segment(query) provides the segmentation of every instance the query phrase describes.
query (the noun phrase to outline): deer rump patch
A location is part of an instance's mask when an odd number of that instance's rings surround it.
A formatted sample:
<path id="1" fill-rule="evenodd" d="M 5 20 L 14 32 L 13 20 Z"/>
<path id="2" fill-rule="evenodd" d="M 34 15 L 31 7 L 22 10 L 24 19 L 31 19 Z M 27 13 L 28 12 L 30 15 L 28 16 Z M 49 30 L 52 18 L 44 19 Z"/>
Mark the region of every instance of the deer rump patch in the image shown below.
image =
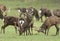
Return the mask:
<path id="1" fill-rule="evenodd" d="M 19 22 L 21 25 L 21 26 L 26 22 L 23 20 L 19 20 Z"/>
<path id="2" fill-rule="evenodd" d="M 41 13 L 42 11 L 40 9 L 38 13 Z"/>

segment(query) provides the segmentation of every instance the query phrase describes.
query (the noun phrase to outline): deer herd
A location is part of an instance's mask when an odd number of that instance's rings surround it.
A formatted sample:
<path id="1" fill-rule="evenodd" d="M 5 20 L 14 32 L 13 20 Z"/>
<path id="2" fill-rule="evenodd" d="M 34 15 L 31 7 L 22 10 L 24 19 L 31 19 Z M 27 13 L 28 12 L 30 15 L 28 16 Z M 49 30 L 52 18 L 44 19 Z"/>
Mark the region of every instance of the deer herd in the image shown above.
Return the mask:
<path id="1" fill-rule="evenodd" d="M 26 35 L 33 35 L 33 31 L 34 25 L 33 27 L 34 23 L 34 17 L 32 16 L 36 16 L 35 17 L 38 22 L 41 18 L 41 22 L 43 22 L 43 24 L 38 28 L 40 29 L 34 31 L 45 33 L 44 34 L 48 35 L 49 30 L 51 26 L 55 26 L 56 28 L 56 35 L 60 34 L 59 33 L 59 26 L 58 26 L 60 23 L 60 9 L 56 9 L 52 11 L 46 8 L 41 8 L 38 10 L 35 8 L 31 6 L 32 7 L 24 8 L 17 8 L 19 7 L 13 9 L 16 10 L 19 12 L 19 16 L 17 17 L 11 16 L 7 16 L 7 11 L 10 10 L 6 8 L 8 7 L 4 6 L 6 5 L 0 4 L 0 19 L 4 20 L 3 21 L 3 25 L 1 27 L 1 32 L 5 33 L 5 28 L 10 25 L 13 25 L 15 29 L 16 33 L 17 33 L 18 30 L 20 36 L 21 35 L 24 33 Z M 45 19 L 44 23 L 42 17 L 45 16 L 46 20 Z M 40 15 L 40 16 L 39 17 L 39 15 Z"/>

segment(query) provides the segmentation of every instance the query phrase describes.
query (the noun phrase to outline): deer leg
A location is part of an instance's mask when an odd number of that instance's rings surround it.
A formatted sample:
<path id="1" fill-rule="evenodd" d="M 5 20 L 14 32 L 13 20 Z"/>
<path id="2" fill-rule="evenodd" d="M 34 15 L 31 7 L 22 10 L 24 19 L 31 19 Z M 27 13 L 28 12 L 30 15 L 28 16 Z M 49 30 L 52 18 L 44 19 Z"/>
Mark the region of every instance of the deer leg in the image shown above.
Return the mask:
<path id="1" fill-rule="evenodd" d="M 24 34 L 25 36 L 25 32 L 24 30 Z"/>
<path id="2" fill-rule="evenodd" d="M 48 35 L 49 29 L 48 27 L 47 31 L 47 35 Z"/>
<path id="3" fill-rule="evenodd" d="M 31 35 L 33 35 L 33 28 L 31 28 Z"/>
<path id="4" fill-rule="evenodd" d="M 46 28 L 45 30 L 45 36 L 46 34 Z"/>
<path id="5" fill-rule="evenodd" d="M 15 24 L 15 31 L 17 34 L 17 29 L 16 22 L 14 22 Z"/>
<path id="6" fill-rule="evenodd" d="M 15 31 L 17 34 L 17 27 L 15 27 Z"/>
<path id="7" fill-rule="evenodd" d="M 27 33 L 27 29 L 26 31 L 26 35 L 29 35 Z"/>
<path id="8" fill-rule="evenodd" d="M 30 32 L 30 28 L 28 28 L 28 35 L 32 34 Z"/>
<path id="9" fill-rule="evenodd" d="M 42 17 L 41 18 L 41 22 L 43 22 Z"/>
<path id="10" fill-rule="evenodd" d="M 56 35 L 60 34 L 59 33 L 59 28 L 57 24 L 55 26 L 57 30 L 56 31 Z"/>
<path id="11" fill-rule="evenodd" d="M 3 25 L 1 28 L 1 33 L 3 29 L 3 31 L 4 35 L 5 33 L 5 28 L 9 25 Z"/>
<path id="12" fill-rule="evenodd" d="M 27 28 L 25 28 L 24 33 L 26 36 L 27 34 Z"/>
<path id="13" fill-rule="evenodd" d="M 31 33 L 33 36 L 33 23 L 31 26 Z"/>
<path id="14" fill-rule="evenodd" d="M 43 13 L 40 18 L 41 18 L 41 22 L 43 22 L 42 17 L 43 17 Z"/>

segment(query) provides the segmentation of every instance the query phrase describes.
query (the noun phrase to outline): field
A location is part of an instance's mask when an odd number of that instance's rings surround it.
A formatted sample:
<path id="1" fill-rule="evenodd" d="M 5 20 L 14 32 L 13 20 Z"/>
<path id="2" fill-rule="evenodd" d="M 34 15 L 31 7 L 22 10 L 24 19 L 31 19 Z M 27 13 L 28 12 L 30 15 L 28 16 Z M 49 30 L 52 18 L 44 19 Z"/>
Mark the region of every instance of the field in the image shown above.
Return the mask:
<path id="1" fill-rule="evenodd" d="M 5 34 L 1 33 L 1 29 L 0 32 L 0 41 L 60 41 L 60 32 L 59 35 L 55 36 L 52 35 L 55 35 L 56 29 L 55 30 L 54 26 L 50 28 L 49 33 L 49 35 L 48 36 L 43 34 L 44 33 L 37 33 L 36 31 L 32 31 L 34 32 L 34 35 L 30 35 L 26 36 L 23 35 L 19 36 L 18 33 L 16 35 L 15 31 L 14 26 L 8 26 L 5 31 L 7 32 Z M 33 2 L 34 1 L 30 0 L 29 2 L 24 2 L 17 0 L 0 0 L 0 4 L 3 4 L 7 6 L 7 8 L 11 8 L 22 7 L 27 7 L 32 6 L 36 8 L 38 11 L 43 5 L 43 7 L 47 7 L 47 8 L 52 10 L 58 8 L 60 8 L 60 0 L 37 0 Z M 17 10 L 10 10 L 12 11 L 8 12 L 8 16 L 14 16 L 18 17 L 18 15 L 19 15 Z M 37 26 L 33 28 L 36 29 L 38 29 L 42 24 L 42 22 L 40 21 L 36 21 L 35 17 L 34 20 L 34 26 Z M 0 29 L 3 24 L 3 21 L 1 19 L 0 22 Z M 45 20 L 45 18 L 43 16 L 44 19 L 42 20 Z"/>

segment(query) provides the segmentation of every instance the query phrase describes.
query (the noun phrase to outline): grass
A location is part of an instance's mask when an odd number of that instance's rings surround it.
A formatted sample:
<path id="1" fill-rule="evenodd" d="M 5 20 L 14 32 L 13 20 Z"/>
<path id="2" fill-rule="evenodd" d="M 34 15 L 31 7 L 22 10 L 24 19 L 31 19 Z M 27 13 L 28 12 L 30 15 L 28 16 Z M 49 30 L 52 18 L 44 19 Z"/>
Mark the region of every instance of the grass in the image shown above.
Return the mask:
<path id="1" fill-rule="evenodd" d="M 5 34 L 1 33 L 1 30 L 0 33 L 0 41 L 60 41 L 60 34 L 57 36 L 53 36 L 51 35 L 55 35 L 56 30 L 55 30 L 54 26 L 50 28 L 49 35 L 47 36 L 42 33 L 38 33 L 35 31 L 34 30 L 34 35 L 24 36 L 25 35 L 20 36 L 17 34 L 15 32 L 14 26 L 9 26 L 7 27 L 6 28 L 6 33 Z M 6 0 L 2 1 L 4 0 L 0 0 L 0 4 L 4 4 L 8 7 L 6 8 L 10 8 L 23 7 L 27 7 L 32 6 L 36 8 L 38 10 L 43 6 L 44 7 L 48 7 L 46 8 L 53 9 L 60 8 L 60 0 L 39 0 L 34 2 L 30 1 L 32 2 L 23 2 L 15 0 L 16 1 L 12 0 L 14 1 L 10 0 L 12 1 Z M 18 17 L 19 14 L 18 13 L 16 10 L 10 10 L 12 11 L 8 12 L 8 16 L 14 16 Z M 34 23 L 34 25 L 37 26 L 33 28 L 35 29 L 37 29 L 42 25 L 41 21 L 37 21 L 34 19 L 35 20 Z M 0 29 L 3 24 L 3 21 L 1 19 L 0 22 Z M 45 20 L 45 18 L 43 16 L 44 19 L 42 20 Z M 36 34 L 37 34 L 37 35 L 36 36 Z"/>

